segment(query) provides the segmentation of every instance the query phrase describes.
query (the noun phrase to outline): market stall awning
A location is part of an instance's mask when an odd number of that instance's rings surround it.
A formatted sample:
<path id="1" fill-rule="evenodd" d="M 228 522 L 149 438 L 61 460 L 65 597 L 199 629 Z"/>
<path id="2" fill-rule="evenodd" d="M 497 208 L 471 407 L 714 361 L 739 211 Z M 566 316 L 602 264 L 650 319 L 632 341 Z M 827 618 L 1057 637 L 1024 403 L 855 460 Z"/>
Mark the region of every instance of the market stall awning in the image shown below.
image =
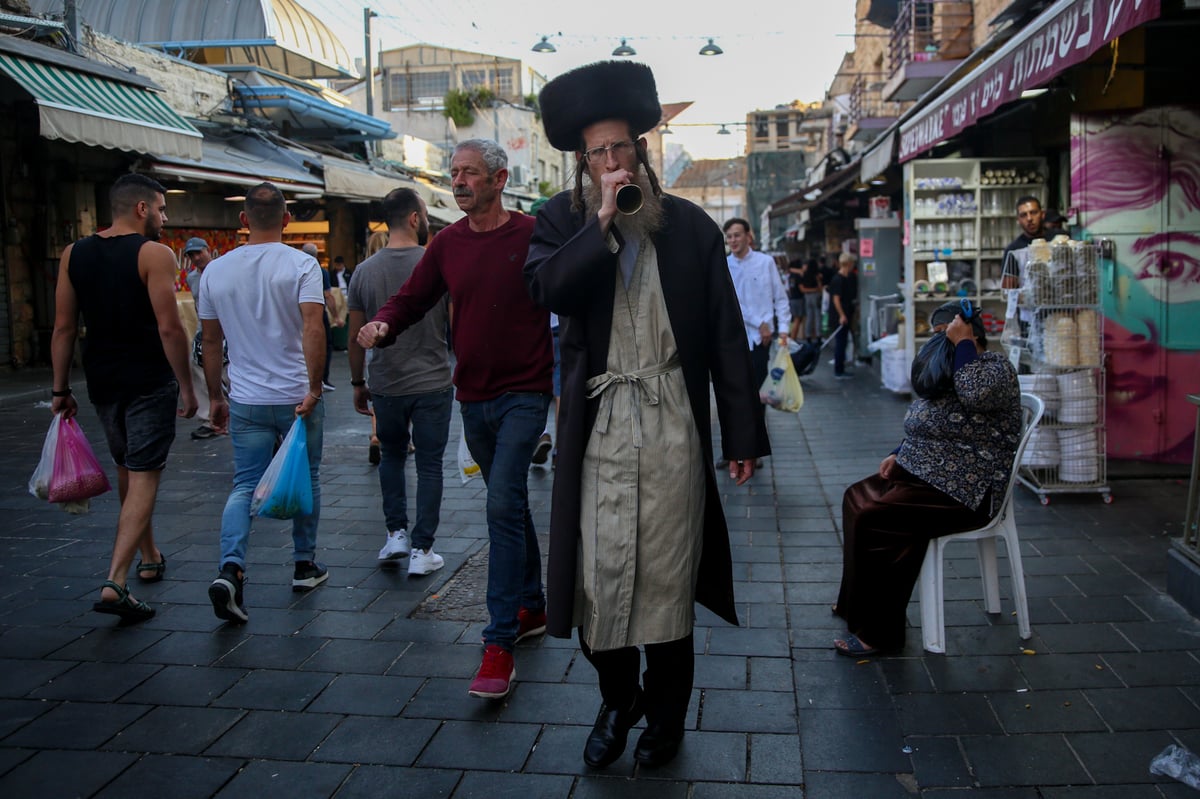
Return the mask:
<path id="1" fill-rule="evenodd" d="M 270 119 L 282 128 L 285 122 L 290 126 L 291 135 L 307 138 L 322 137 L 350 141 L 396 138 L 396 134 L 388 122 L 335 104 L 311 93 L 282 85 L 249 85 L 238 83 L 233 87 L 240 105 L 245 112 L 257 112 Z"/>
<path id="2" fill-rule="evenodd" d="M 816 184 L 806 187 L 771 204 L 768 214 L 770 218 L 776 218 L 820 206 L 858 180 L 861 166 L 857 160 L 827 176 Z"/>
<path id="3" fill-rule="evenodd" d="M 892 162 L 895 150 L 895 132 L 894 128 L 887 133 L 877 139 L 869 149 L 861 154 L 861 163 L 860 178 L 865 184 L 873 178 L 884 173 Z"/>
<path id="4" fill-rule="evenodd" d="M 213 134 L 204 138 L 200 163 L 165 157 L 157 158 L 149 164 L 147 171 L 159 177 L 207 181 L 233 186 L 249 187 L 268 180 L 286 192 L 313 194 L 324 194 L 324 182 L 306 168 L 303 155 L 254 136 L 241 134 L 223 135 Z"/>
<path id="5" fill-rule="evenodd" d="M 159 48 L 202 64 L 254 64 L 302 78 L 356 78 L 351 57 L 339 39 L 317 14 L 308 11 L 297 0 L 222 0 L 216 3 L 199 0 L 89 0 L 78 4 L 80 19 L 93 29 L 121 40 Z M 39 14 L 62 14 L 63 0 L 29 0 L 33 11 Z"/>
<path id="6" fill-rule="evenodd" d="M 375 172 L 368 165 L 348 160 L 322 156 L 326 194 L 363 202 L 379 201 L 395 188 L 415 188 L 412 181 L 399 176 L 388 176 Z"/>
<path id="7" fill-rule="evenodd" d="M 41 136 L 50 139 L 57 139 L 122 151 L 172 156 L 195 160 L 201 158 L 201 134 L 157 95 L 145 88 L 37 60 L 0 52 L 0 70 L 31 96 L 39 111 Z"/>
<path id="8" fill-rule="evenodd" d="M 1092 0 L 1058 0 L 941 97 L 906 121 L 900 128 L 899 160 L 903 163 L 961 132 L 1020 96 L 1026 90 L 1042 87 L 1056 75 L 1088 58 L 1103 46 L 1126 32 L 1158 17 L 1161 12 L 1161 0 L 1128 0 L 1124 2 L 1096 3 Z"/>

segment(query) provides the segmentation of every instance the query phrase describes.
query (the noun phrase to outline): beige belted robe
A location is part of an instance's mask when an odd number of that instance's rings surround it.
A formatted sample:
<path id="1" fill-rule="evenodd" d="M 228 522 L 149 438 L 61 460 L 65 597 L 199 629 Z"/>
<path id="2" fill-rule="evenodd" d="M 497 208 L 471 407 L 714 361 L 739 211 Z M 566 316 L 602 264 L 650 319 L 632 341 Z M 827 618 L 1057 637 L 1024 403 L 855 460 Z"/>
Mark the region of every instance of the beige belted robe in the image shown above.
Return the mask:
<path id="1" fill-rule="evenodd" d="M 653 241 L 644 240 L 628 288 L 617 271 L 607 371 L 587 380 L 588 399 L 599 399 L 597 418 L 584 450 L 581 485 L 580 548 L 575 624 L 582 624 L 584 639 L 594 651 L 675 640 L 691 633 L 694 622 L 694 596 L 701 552 L 706 487 L 703 471 L 692 467 L 704 454 L 690 407 L 686 386 L 664 299 Z M 679 461 L 680 469 L 663 468 L 664 459 Z"/>

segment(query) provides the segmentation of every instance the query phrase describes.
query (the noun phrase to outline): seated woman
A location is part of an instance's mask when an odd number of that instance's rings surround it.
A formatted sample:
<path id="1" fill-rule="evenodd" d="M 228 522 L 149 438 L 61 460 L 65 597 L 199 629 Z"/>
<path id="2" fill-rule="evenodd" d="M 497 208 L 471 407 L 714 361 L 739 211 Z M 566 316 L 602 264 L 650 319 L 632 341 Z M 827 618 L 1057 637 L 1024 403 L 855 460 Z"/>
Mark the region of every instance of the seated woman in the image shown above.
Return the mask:
<path id="1" fill-rule="evenodd" d="M 944 304 L 931 315 L 931 325 L 954 345 L 952 372 L 930 396 L 914 399 L 905 418 L 905 437 L 900 447 L 882 461 L 878 473 L 848 487 L 843 496 L 844 565 L 840 594 L 832 612 L 846 620 L 849 634 L 834 642 L 838 654 L 855 657 L 896 652 L 904 645 L 907 605 L 921 570 L 928 542 L 935 537 L 975 529 L 987 523 L 1003 501 L 1022 427 L 1019 385 L 1015 371 L 1003 355 L 986 351 L 986 337 L 977 309 L 965 300 Z"/>

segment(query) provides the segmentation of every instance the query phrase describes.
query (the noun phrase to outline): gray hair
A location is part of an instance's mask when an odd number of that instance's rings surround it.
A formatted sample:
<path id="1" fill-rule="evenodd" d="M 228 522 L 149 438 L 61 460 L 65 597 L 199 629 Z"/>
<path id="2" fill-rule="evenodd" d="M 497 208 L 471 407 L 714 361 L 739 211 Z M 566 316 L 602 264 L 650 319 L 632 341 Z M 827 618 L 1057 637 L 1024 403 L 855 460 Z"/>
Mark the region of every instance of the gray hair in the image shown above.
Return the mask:
<path id="1" fill-rule="evenodd" d="M 489 175 L 493 175 L 501 169 L 507 168 L 508 160 L 506 151 L 493 139 L 473 138 L 460 141 L 455 148 L 455 152 L 465 149 L 472 150 L 480 154 L 487 167 Z"/>

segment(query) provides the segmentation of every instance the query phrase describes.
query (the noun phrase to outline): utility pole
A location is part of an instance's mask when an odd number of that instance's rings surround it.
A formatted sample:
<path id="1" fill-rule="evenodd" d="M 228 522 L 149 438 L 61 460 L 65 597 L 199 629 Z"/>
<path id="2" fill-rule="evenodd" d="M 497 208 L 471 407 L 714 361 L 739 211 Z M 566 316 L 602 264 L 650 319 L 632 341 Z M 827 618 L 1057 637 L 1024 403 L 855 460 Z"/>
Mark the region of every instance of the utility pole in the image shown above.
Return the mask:
<path id="1" fill-rule="evenodd" d="M 364 7 L 363 12 L 364 40 L 364 63 L 366 75 L 365 98 L 367 116 L 373 117 L 374 111 L 373 87 L 374 79 L 372 61 L 372 48 L 370 28 L 370 19 L 379 16 L 368 7 Z M 375 150 L 375 143 L 368 140 L 365 144 L 369 157 Z"/>
<path id="2" fill-rule="evenodd" d="M 374 112 L 373 89 L 374 82 L 372 60 L 372 48 L 370 26 L 370 19 L 379 16 L 368 7 L 364 7 L 363 12 L 364 40 L 364 61 L 366 76 L 366 114 L 372 117 Z"/>

